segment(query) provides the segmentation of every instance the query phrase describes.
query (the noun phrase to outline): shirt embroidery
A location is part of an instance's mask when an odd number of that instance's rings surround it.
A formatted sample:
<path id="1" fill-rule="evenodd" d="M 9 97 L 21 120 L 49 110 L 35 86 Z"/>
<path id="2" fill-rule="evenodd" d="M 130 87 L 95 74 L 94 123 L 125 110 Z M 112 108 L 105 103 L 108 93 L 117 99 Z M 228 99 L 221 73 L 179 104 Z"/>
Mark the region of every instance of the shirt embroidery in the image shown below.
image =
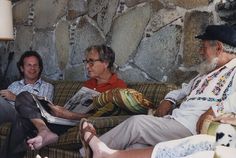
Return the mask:
<path id="1" fill-rule="evenodd" d="M 223 87 L 226 83 L 227 80 L 235 69 L 235 67 L 234 67 L 227 72 L 227 73 L 222 76 L 221 76 L 214 89 L 212 90 L 213 94 L 217 96 L 217 94 L 218 96 L 220 92 Z"/>
<path id="2" fill-rule="evenodd" d="M 211 75 L 207 77 L 200 88 L 196 91 L 196 95 L 201 94 L 202 94 L 205 89 L 209 84 L 210 81 L 215 78 L 220 74 L 220 72 L 226 68 L 226 66 L 223 67 L 219 70 L 215 72 Z"/>
<path id="3" fill-rule="evenodd" d="M 193 90 L 197 88 L 201 81 L 201 79 L 198 79 L 194 85 L 193 85 L 191 89 Z M 195 82 L 195 81 L 194 80 L 194 82 Z"/>
<path id="4" fill-rule="evenodd" d="M 188 99 L 187 100 L 187 101 L 194 100 L 199 100 L 213 102 L 221 102 L 222 100 L 223 99 L 219 99 L 210 97 L 193 97 Z"/>
<path id="5" fill-rule="evenodd" d="M 232 84 L 234 77 L 232 77 L 228 85 L 224 91 L 222 95 L 222 98 L 220 99 L 209 97 L 194 97 L 187 99 L 187 101 L 192 100 L 199 100 L 213 102 L 218 102 L 216 106 L 221 106 L 218 104 L 221 104 L 219 103 L 227 99 L 228 94 L 229 96 L 229 91 L 231 90 L 229 90 L 232 86 Z M 234 66 L 233 70 L 235 68 Z M 219 107 L 221 108 L 223 107 Z"/>

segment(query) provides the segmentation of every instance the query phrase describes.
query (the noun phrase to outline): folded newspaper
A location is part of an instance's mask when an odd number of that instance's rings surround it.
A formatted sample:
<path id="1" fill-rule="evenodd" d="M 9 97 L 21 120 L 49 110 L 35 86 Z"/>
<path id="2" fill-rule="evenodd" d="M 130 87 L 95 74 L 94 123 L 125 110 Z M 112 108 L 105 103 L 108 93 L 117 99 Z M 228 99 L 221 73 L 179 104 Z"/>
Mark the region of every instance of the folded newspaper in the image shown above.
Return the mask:
<path id="1" fill-rule="evenodd" d="M 78 113 L 82 113 L 84 114 L 88 112 L 93 109 L 94 109 L 93 103 L 93 99 L 94 97 L 99 95 L 101 93 L 94 90 L 90 89 L 86 87 L 82 87 L 73 97 L 69 99 L 64 106 L 67 110 L 72 111 Z"/>
<path id="2" fill-rule="evenodd" d="M 66 110 L 72 111 L 76 113 L 82 113 L 84 114 L 88 112 L 94 108 L 93 103 L 93 98 L 98 95 L 100 94 L 100 93 L 94 90 L 84 87 L 82 87 L 72 98 L 68 100 L 64 106 Z M 42 97 L 38 97 L 32 94 L 33 98 L 35 101 L 40 111 L 42 116 L 50 123 L 64 125 L 68 125 L 73 126 L 79 123 L 79 120 L 74 120 L 66 119 L 54 116 L 50 113 L 51 109 L 48 105 L 49 104 L 54 104 L 47 99 L 48 98 Z"/>

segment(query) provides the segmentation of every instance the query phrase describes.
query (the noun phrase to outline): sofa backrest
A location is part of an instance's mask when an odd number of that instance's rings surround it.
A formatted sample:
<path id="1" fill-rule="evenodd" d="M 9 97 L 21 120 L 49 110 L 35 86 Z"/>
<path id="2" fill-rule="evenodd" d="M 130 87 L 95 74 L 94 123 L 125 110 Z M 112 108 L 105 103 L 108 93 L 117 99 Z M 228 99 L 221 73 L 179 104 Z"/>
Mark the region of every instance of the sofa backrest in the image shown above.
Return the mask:
<path id="1" fill-rule="evenodd" d="M 157 83 L 132 83 L 128 84 L 128 87 L 136 90 L 140 92 L 149 100 L 155 105 L 158 105 L 163 98 L 164 98 L 166 94 L 172 90 L 174 90 L 178 88 L 178 86 L 172 83 L 159 83 L 155 82 Z"/>
<path id="2" fill-rule="evenodd" d="M 160 104 L 159 103 L 169 91 L 179 88 L 174 84 L 168 83 L 128 83 L 128 87 L 136 90 L 140 92 L 148 99 L 154 103 L 154 105 Z M 54 85 L 54 92 L 55 90 L 54 97 L 54 101 L 53 99 L 54 104 L 60 105 L 64 105 L 82 86 L 83 84 L 83 82 L 77 81 L 52 81 L 54 82 L 50 82 Z"/>
<path id="3" fill-rule="evenodd" d="M 51 82 L 54 86 L 54 94 L 53 103 L 57 105 L 64 105 L 78 90 L 82 87 L 83 83 L 84 82 L 76 81 L 63 81 L 59 80 L 61 81 L 55 81 Z"/>

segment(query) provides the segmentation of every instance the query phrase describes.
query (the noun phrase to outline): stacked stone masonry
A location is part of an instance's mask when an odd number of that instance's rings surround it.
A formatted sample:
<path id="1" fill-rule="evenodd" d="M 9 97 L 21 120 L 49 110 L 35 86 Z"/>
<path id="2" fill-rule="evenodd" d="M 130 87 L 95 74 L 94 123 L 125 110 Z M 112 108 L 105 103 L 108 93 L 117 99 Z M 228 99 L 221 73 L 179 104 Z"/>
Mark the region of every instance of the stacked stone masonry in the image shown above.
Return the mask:
<path id="1" fill-rule="evenodd" d="M 0 77 L 2 77 L 7 66 L 7 60 L 9 52 L 15 52 L 13 60 L 10 63 L 6 76 L 8 83 L 19 77 L 18 71 L 16 67 L 16 63 L 23 52 L 30 49 L 38 51 L 41 55 L 44 61 L 44 68 L 43 75 L 49 79 L 76 80 L 83 81 L 87 79 L 85 68 L 82 62 L 84 58 L 84 50 L 91 45 L 105 43 L 113 48 L 116 53 L 116 70 L 121 78 L 128 82 L 173 82 L 178 84 L 189 80 L 197 72 L 181 72 L 178 67 L 184 66 L 189 67 L 199 63 L 201 61 L 198 54 L 199 50 L 199 42 L 193 37 L 198 34 L 209 24 L 219 24 L 223 23 L 236 24 L 236 1 L 228 0 L 223 1 L 219 0 L 13 0 L 13 10 L 15 34 L 15 40 L 10 42 L 0 42 Z"/>

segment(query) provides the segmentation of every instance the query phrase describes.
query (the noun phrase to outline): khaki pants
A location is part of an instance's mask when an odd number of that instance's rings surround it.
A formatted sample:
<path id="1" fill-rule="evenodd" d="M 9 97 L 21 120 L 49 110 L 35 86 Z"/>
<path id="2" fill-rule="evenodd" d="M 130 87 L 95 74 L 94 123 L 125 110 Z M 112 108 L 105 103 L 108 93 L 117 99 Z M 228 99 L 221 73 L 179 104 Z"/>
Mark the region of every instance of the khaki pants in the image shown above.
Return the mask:
<path id="1" fill-rule="evenodd" d="M 155 146 L 157 143 L 170 140 L 182 138 L 193 135 L 192 134 L 187 128 L 186 128 L 181 124 L 175 120 L 171 118 L 153 117 L 155 116 L 145 115 L 138 115 L 130 118 L 125 121 L 100 137 L 101 140 L 111 148 L 116 149 L 123 150 L 121 149 L 141 148 L 149 146 Z"/>

